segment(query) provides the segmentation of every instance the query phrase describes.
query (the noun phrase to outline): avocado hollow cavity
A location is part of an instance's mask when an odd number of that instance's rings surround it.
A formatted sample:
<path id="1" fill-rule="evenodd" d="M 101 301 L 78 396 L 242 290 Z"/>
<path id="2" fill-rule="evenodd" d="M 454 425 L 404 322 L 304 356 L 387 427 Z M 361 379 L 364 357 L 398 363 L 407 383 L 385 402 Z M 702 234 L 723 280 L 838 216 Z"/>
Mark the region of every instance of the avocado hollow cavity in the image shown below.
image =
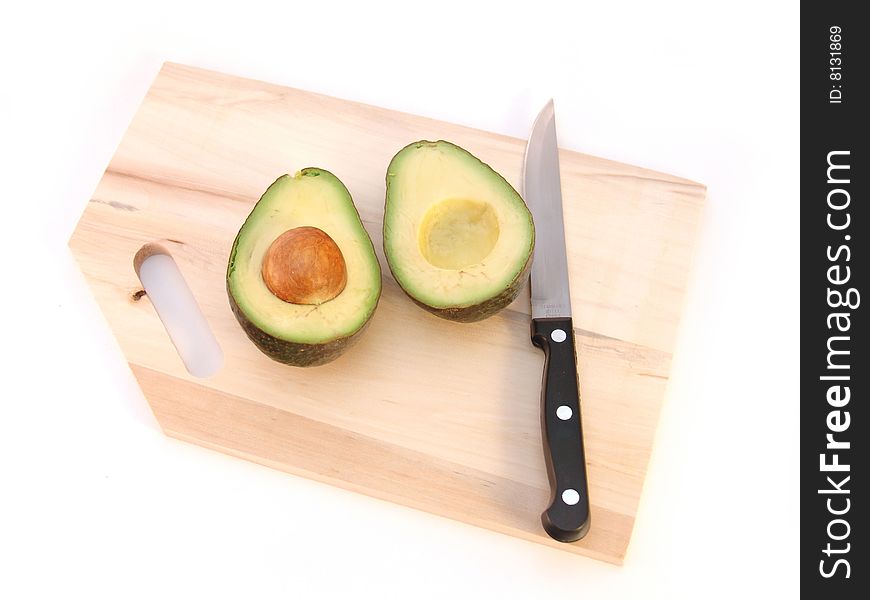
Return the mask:
<path id="1" fill-rule="evenodd" d="M 499 237 L 499 227 L 497 215 L 490 204 L 481 201 L 468 199 L 449 199 L 434 204 L 425 214 L 419 228 L 419 243 L 421 252 L 428 262 L 439 268 L 457 270 L 482 262 L 490 254 Z"/>

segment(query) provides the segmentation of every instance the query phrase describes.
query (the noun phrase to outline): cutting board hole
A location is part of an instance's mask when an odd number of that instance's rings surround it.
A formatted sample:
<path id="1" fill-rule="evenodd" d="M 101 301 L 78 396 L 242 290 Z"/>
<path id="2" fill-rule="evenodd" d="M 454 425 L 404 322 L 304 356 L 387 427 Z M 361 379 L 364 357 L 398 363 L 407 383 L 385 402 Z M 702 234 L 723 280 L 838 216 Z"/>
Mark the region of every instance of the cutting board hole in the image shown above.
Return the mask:
<path id="1" fill-rule="evenodd" d="M 187 370 L 191 375 L 202 378 L 209 377 L 218 372 L 223 364 L 223 353 L 199 306 L 175 261 L 165 248 L 157 244 L 146 244 L 134 257 L 134 267 L 145 291 L 156 311 Z"/>

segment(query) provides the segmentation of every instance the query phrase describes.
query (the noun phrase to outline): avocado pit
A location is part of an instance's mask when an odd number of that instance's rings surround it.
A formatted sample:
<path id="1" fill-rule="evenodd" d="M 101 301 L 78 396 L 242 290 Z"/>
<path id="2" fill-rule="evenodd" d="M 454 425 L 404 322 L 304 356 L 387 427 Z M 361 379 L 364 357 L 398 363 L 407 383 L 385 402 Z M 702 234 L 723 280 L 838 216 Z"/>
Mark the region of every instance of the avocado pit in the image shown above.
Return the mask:
<path id="1" fill-rule="evenodd" d="M 318 228 L 309 225 L 288 230 L 273 241 L 263 259 L 261 273 L 264 282 L 272 294 L 287 303 L 307 305 L 320 305 L 338 296 L 345 288 L 347 281 L 347 268 L 342 252 L 330 236 Z"/>

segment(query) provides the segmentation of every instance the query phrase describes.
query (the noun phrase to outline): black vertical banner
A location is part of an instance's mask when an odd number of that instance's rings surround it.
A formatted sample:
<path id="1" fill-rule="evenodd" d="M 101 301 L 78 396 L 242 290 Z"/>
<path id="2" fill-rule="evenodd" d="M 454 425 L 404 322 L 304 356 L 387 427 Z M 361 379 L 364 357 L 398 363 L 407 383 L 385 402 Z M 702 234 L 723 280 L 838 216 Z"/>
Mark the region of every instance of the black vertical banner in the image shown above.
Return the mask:
<path id="1" fill-rule="evenodd" d="M 870 74 L 866 53 L 870 23 L 857 15 L 866 8 L 862 3 L 819 2 L 803 3 L 801 9 L 801 289 L 801 589 L 807 598 L 870 598 L 870 535 L 867 530 L 869 476 L 866 451 L 870 441 L 867 404 L 870 400 L 870 360 L 866 352 L 870 339 L 867 325 L 870 293 L 866 286 L 870 264 L 867 253 L 870 230 L 868 150 L 867 126 L 870 116 L 865 80 Z"/>

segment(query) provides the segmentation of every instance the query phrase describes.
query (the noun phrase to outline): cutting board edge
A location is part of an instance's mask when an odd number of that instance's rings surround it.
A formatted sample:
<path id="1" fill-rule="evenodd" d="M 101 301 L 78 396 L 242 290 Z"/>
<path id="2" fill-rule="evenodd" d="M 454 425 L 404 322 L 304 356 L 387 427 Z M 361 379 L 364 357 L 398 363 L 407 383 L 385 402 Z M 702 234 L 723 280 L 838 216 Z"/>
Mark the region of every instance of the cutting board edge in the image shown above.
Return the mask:
<path id="1" fill-rule="evenodd" d="M 398 499 L 375 488 L 355 485 L 340 478 L 331 478 L 320 473 L 284 462 L 272 460 L 257 454 L 247 452 L 228 446 L 209 442 L 200 438 L 165 427 L 161 425 L 161 430 L 168 437 L 199 446 L 203 448 L 269 468 L 277 470 L 287 474 L 355 493 L 387 503 L 419 511 L 435 517 L 504 535 L 555 550 L 598 560 L 617 566 L 623 566 L 626 552 L 631 539 L 629 536 L 625 551 L 618 553 L 606 553 L 554 541 L 548 542 L 531 534 L 514 530 L 501 526 L 494 522 L 478 522 L 467 519 L 456 518 L 430 510 L 422 503 L 417 504 L 403 499 Z M 632 526 L 635 518 L 627 515 L 632 520 Z"/>
<path id="2" fill-rule="evenodd" d="M 401 115 L 409 119 L 423 120 L 434 123 L 446 123 L 443 120 L 426 115 L 408 112 L 403 110 L 375 105 L 359 100 L 337 96 L 295 86 L 291 84 L 276 83 L 250 76 L 233 72 L 223 72 L 168 60 L 163 62 L 154 80 L 165 72 L 170 74 L 172 70 L 185 71 L 197 71 L 204 72 L 216 77 L 241 79 L 276 88 L 287 88 L 314 96 L 352 104 L 365 110 L 384 111 Z M 570 153 L 604 165 L 617 165 L 634 169 L 639 172 L 654 176 L 659 180 L 698 188 L 701 193 L 698 201 L 702 206 L 705 202 L 707 186 L 695 180 L 646 167 L 623 162 L 617 160 L 590 154 L 569 147 L 559 146 L 560 153 Z M 494 137 L 506 142 L 525 146 L 527 140 L 506 134 L 464 124 L 450 122 L 450 124 L 485 136 Z"/>
<path id="3" fill-rule="evenodd" d="M 160 428 L 168 436 L 285 472 L 435 515 L 553 548 L 619 565 L 627 550 L 635 520 L 635 516 L 593 504 L 593 519 L 608 526 L 578 544 L 591 543 L 599 547 L 560 543 L 551 539 L 539 527 L 537 517 L 547 494 L 547 490 L 534 490 L 540 501 L 530 501 L 526 492 L 533 489 L 520 482 L 509 480 L 444 460 L 426 466 L 432 481 L 440 485 L 437 497 L 446 499 L 436 504 L 419 501 L 401 485 L 388 484 L 372 485 L 363 474 L 363 481 L 355 482 L 339 469 L 329 476 L 330 464 L 347 464 L 341 457 L 350 448 L 367 448 L 378 459 L 408 455 L 413 463 L 416 451 L 359 434 L 350 435 L 350 446 L 339 442 L 330 456 L 317 449 L 308 456 L 299 448 L 314 448 L 307 443 L 312 436 L 328 440 L 335 426 L 317 421 L 290 411 L 203 386 L 196 381 L 169 376 L 134 362 L 127 362 L 140 387 Z M 488 519 L 466 513 L 451 503 L 456 493 L 479 489 L 493 479 L 504 481 L 511 498 L 524 505 L 522 513 L 534 516 L 530 529 L 509 525 L 503 517 Z M 225 420 L 228 414 L 233 414 L 235 426 L 229 429 L 218 427 L 213 421 Z M 484 499 L 476 511 L 485 513 L 492 499 Z M 203 388 L 195 401 L 191 387 Z M 387 448 L 387 453 L 379 456 L 378 447 Z M 291 438 L 282 434 L 287 431 L 297 432 Z M 303 465 L 309 461 L 311 469 Z"/>

